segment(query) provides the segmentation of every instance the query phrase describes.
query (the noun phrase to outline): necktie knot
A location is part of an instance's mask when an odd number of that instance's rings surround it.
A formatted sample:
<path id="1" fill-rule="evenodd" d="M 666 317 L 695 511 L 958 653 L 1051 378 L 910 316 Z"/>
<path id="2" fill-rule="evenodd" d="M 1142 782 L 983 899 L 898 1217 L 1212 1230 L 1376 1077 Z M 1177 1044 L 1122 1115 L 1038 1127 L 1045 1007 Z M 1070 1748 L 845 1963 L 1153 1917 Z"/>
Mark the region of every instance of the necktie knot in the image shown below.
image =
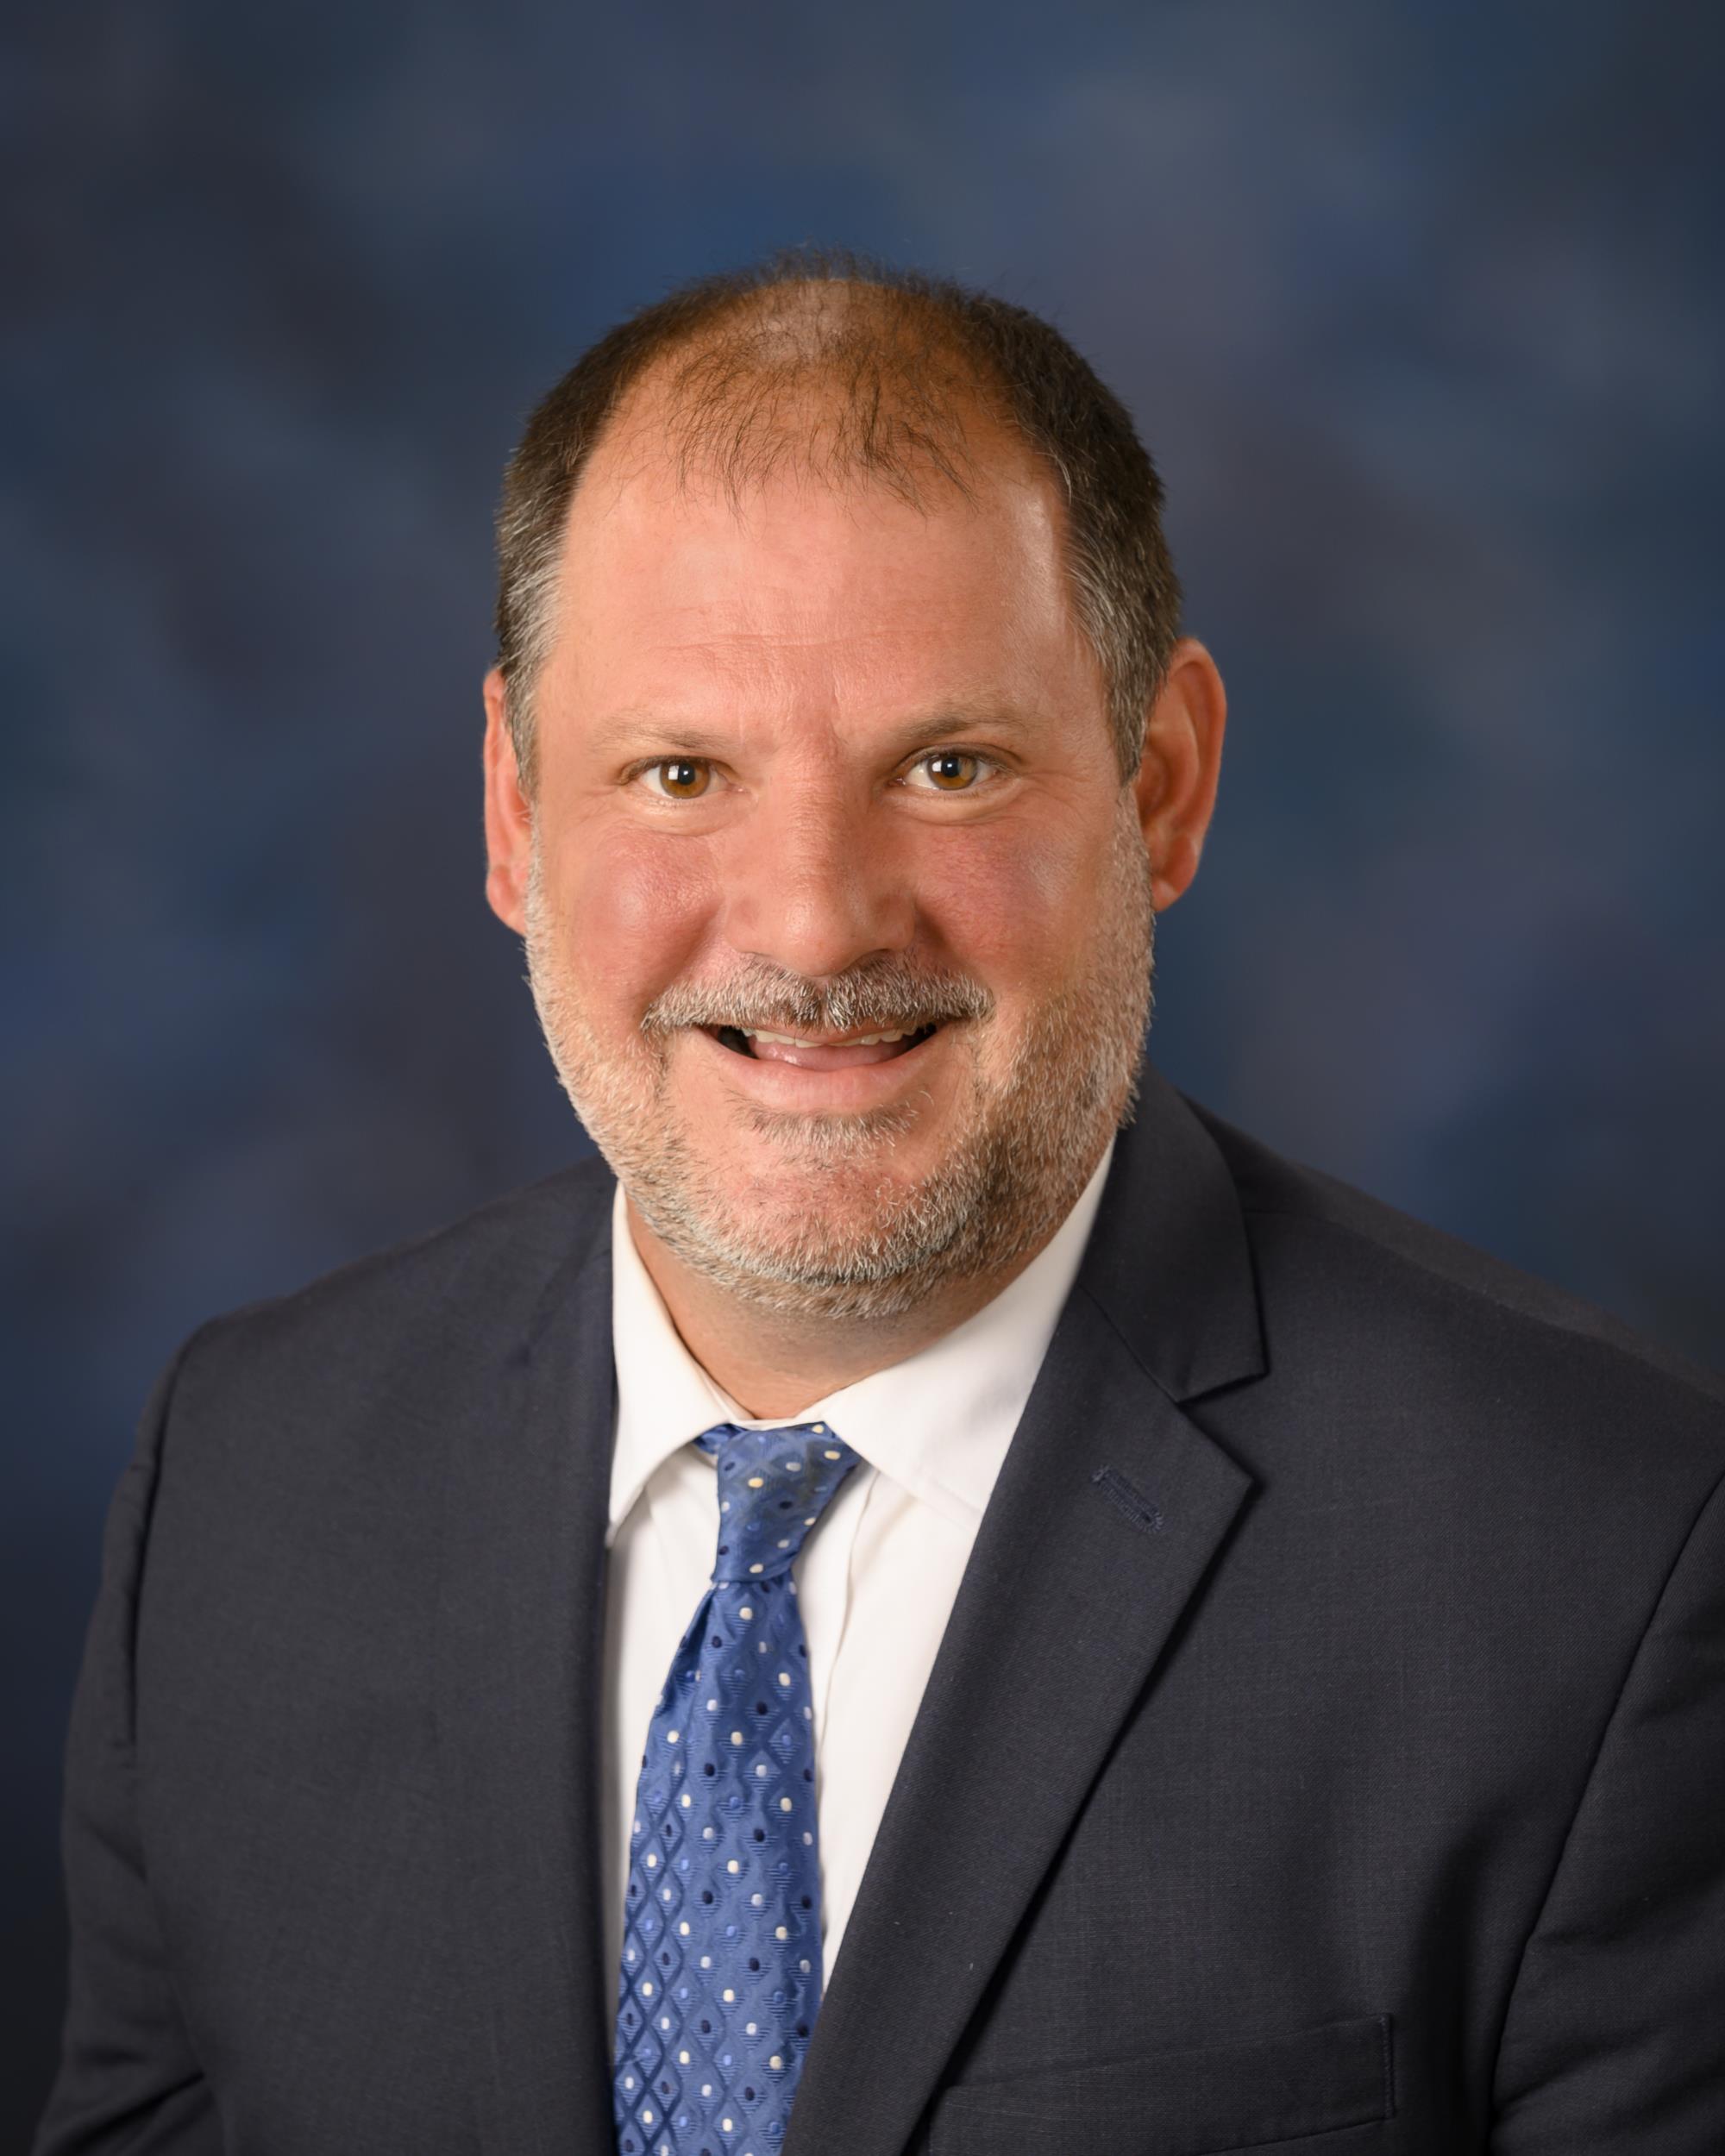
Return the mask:
<path id="1" fill-rule="evenodd" d="M 859 1457 L 824 1424 L 812 1423 L 757 1431 L 723 1423 L 703 1433 L 695 1442 L 717 1461 L 719 1517 L 717 1557 L 712 1577 L 715 1584 L 773 1578 L 788 1572 L 806 1538 Z"/>

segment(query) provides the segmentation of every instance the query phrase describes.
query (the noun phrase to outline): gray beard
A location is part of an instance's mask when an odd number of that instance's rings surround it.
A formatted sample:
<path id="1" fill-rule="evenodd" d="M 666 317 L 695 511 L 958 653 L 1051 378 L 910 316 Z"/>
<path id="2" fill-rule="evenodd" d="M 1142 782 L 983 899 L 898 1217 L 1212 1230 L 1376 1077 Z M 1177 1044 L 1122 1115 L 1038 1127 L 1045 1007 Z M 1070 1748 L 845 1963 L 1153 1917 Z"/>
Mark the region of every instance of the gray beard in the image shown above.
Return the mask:
<path id="1" fill-rule="evenodd" d="M 1151 1011 L 1154 924 L 1149 868 L 1135 819 L 1123 811 L 1087 968 L 1036 1012 L 1002 1081 L 984 1079 L 979 1034 L 992 1022 L 993 998 L 975 983 L 924 974 L 896 959 L 858 968 L 825 986 L 753 962 L 718 987 L 667 991 L 643 1018 L 639 1052 L 624 1060 L 601 1047 L 551 919 L 536 843 L 526 905 L 528 979 L 552 1062 L 577 1114 L 653 1234 L 679 1259 L 724 1292 L 773 1313 L 844 1319 L 900 1317 L 944 1282 L 1003 1272 L 1044 1245 L 1076 1201 L 1114 1131 L 1131 1119 Z M 954 1117 L 958 1141 L 935 1170 L 905 1189 L 873 1188 L 874 1215 L 862 1228 L 846 1225 L 847 1207 L 822 1201 L 858 1184 L 920 1117 L 914 1100 L 861 1115 L 800 1115 L 754 1110 L 752 1128 L 800 1169 L 806 1200 L 792 1209 L 772 1190 L 752 1209 L 721 1187 L 667 1110 L 669 1039 L 687 1024 L 744 1022 L 832 1031 L 883 1030 L 935 1014 L 969 1020 L 972 1098 Z"/>

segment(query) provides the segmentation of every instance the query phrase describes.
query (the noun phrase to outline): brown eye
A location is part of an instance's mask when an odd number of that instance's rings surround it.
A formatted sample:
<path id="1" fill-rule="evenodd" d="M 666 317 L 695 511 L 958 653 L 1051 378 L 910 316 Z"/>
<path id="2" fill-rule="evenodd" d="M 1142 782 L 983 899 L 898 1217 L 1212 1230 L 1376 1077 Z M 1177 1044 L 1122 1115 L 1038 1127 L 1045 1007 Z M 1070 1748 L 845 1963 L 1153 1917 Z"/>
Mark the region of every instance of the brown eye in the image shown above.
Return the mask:
<path id="1" fill-rule="evenodd" d="M 712 780 L 711 767 L 702 760 L 677 757 L 662 760 L 650 768 L 649 774 L 656 783 L 656 788 L 667 797 L 680 799 L 697 799 L 707 791 Z"/>
<path id="2" fill-rule="evenodd" d="M 939 790 L 951 792 L 967 790 L 974 784 L 982 768 L 981 760 L 974 755 L 955 750 L 941 750 L 922 758 L 919 768 L 927 774 L 933 787 Z"/>

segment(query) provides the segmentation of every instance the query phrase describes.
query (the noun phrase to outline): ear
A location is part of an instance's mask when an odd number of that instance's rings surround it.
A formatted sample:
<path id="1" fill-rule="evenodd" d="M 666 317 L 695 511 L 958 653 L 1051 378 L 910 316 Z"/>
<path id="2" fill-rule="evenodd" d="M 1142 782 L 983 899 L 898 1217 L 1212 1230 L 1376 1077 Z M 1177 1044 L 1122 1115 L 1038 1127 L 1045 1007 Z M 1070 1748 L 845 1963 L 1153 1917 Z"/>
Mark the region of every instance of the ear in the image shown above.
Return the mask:
<path id="1" fill-rule="evenodd" d="M 485 824 L 488 863 L 485 893 L 494 913 L 518 933 L 525 933 L 526 902 L 533 838 L 532 805 L 521 785 L 511 730 L 507 718 L 505 686 L 501 673 L 494 667 L 486 675 L 483 690 L 486 717 L 483 755 L 485 779 Z"/>
<path id="2" fill-rule="evenodd" d="M 1226 693 L 1219 671 L 1207 649 L 1194 639 L 1182 638 L 1173 649 L 1164 682 L 1148 716 L 1143 758 L 1132 786 L 1151 866 L 1152 905 L 1160 912 L 1180 897 L 1194 880 L 1215 802 L 1226 708 Z"/>

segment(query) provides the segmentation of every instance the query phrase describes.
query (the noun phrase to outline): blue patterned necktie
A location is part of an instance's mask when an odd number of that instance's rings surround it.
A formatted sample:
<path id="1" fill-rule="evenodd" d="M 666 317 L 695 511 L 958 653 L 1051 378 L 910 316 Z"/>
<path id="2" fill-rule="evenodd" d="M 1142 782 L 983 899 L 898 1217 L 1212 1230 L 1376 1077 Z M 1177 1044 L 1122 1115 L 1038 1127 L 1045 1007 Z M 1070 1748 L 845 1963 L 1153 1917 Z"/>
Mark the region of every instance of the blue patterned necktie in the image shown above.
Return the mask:
<path id="1" fill-rule="evenodd" d="M 626 1893 L 614 2071 L 615 2114 L 620 2156 L 773 2156 L 781 2141 L 823 1988 L 812 1690 L 793 1564 L 805 1539 L 858 1457 L 824 1423 L 756 1431 L 723 1423 L 695 1440 L 718 1463 L 718 1549 L 711 1584 L 680 1644 L 652 1718 L 637 1787 Z"/>

